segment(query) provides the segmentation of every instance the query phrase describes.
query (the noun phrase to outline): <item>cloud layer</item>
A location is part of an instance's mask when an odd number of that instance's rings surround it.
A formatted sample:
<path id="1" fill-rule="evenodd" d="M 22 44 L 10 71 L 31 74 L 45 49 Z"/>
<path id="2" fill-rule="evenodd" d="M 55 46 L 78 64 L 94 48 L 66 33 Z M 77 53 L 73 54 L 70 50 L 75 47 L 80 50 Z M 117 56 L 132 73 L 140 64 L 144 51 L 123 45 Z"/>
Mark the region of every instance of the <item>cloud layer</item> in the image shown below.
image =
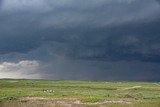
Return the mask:
<path id="1" fill-rule="evenodd" d="M 27 78 L 32 79 L 41 78 L 39 74 L 35 72 L 38 70 L 39 64 L 37 61 L 33 61 L 25 60 L 23 61 L 22 61 L 15 63 L 8 62 L 4 62 L 0 64 L 0 78 Z"/>
<path id="2" fill-rule="evenodd" d="M 26 60 L 40 60 L 44 65 L 41 69 L 41 74 L 46 79 L 48 74 L 51 79 L 70 79 L 75 72 L 82 76 L 77 76 L 73 79 L 98 79 L 105 75 L 112 75 L 103 79 L 111 78 L 112 79 L 128 79 L 127 76 L 133 74 L 125 65 L 130 66 L 135 66 L 132 68 L 138 68 L 137 62 L 143 66 L 138 69 L 134 69 L 135 75 L 132 80 L 138 79 L 138 75 L 142 75 L 143 73 L 148 72 L 148 75 L 143 80 L 157 80 L 160 68 L 155 66 L 155 65 L 160 66 L 160 20 L 160 7 L 159 0 L 97 0 L 82 0 L 80 1 L 70 0 L 4 0 L 1 2 L 0 13 L 0 58 L 2 63 L 6 61 L 11 62 Z M 143 68 L 150 63 L 147 70 Z M 71 66 L 74 64 L 79 64 L 75 67 Z M 98 65 L 102 63 L 101 67 L 94 65 Z M 155 68 L 153 71 L 151 70 L 154 65 Z M 111 67 L 118 64 L 119 66 Z M 106 68 L 106 64 L 110 65 Z M 92 77 L 88 75 L 93 74 Z M 122 74 L 121 77 L 117 75 Z M 155 75 L 152 77 L 149 75 Z M 77 69 L 81 70 L 76 71 Z"/>

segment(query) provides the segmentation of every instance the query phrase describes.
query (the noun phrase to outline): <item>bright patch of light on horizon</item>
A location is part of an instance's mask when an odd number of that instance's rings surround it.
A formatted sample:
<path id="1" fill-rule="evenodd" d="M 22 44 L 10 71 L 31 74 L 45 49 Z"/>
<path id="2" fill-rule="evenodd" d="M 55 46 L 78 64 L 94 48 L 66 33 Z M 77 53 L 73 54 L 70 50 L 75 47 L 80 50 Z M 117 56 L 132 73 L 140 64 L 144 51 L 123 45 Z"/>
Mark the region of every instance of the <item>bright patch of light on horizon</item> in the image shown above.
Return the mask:
<path id="1" fill-rule="evenodd" d="M 8 62 L 4 62 L 0 64 L 0 78 L 16 78 L 14 79 L 18 78 L 16 79 L 20 78 L 33 79 L 40 79 L 41 77 L 41 75 L 35 72 L 38 70 L 39 66 L 39 65 L 38 61 L 22 60 L 24 61 L 17 62 L 19 63 Z"/>

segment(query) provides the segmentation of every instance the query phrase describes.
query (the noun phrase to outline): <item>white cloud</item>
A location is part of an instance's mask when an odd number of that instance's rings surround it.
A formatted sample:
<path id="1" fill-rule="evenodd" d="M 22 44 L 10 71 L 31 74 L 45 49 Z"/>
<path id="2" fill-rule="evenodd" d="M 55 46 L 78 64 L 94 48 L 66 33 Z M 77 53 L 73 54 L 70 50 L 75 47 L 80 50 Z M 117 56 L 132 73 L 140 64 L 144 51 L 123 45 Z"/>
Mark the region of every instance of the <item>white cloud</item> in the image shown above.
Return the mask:
<path id="1" fill-rule="evenodd" d="M 38 69 L 40 65 L 38 61 L 33 60 L 33 61 L 28 60 L 24 60 L 17 63 L 9 62 L 4 62 L 0 64 L 0 78 L 27 78 L 32 79 L 32 78 L 36 79 L 37 78 L 41 78 L 40 74 L 39 74 L 36 72 Z"/>

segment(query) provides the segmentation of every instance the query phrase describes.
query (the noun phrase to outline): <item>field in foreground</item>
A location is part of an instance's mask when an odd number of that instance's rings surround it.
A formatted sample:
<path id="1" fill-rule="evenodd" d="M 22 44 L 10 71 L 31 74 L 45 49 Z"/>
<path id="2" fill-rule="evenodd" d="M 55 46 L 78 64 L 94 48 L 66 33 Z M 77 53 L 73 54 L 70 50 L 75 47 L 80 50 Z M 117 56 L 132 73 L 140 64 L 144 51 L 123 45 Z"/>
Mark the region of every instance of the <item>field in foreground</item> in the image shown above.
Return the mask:
<path id="1" fill-rule="evenodd" d="M 112 82 L 100 81 L 102 82 L 96 81 L 55 81 L 35 80 L 0 80 L 0 107 L 160 107 L 160 83 L 158 82 L 153 83 L 143 82 Z"/>

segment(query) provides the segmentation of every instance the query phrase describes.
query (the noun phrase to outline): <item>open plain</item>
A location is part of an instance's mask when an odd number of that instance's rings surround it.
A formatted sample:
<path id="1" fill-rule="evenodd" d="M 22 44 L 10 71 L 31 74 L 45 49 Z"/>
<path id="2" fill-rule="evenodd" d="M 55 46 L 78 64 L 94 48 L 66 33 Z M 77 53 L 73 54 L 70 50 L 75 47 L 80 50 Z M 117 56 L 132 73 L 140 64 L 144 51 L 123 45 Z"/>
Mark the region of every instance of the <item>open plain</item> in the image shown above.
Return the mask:
<path id="1" fill-rule="evenodd" d="M 129 82 L 103 81 L 59 81 L 39 80 L 0 80 L 0 107 L 160 107 L 160 83 L 158 82 Z"/>

